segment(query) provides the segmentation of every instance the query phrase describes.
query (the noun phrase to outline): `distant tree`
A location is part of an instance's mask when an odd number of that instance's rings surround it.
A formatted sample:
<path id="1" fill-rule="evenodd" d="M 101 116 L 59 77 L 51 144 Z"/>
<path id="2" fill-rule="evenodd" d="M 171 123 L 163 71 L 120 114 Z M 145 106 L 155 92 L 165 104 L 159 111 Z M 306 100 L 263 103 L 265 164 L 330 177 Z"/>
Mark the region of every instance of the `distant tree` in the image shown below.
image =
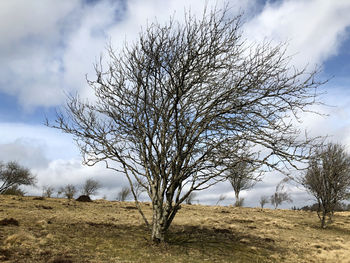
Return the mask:
<path id="1" fill-rule="evenodd" d="M 30 170 L 21 166 L 16 162 L 11 161 L 5 164 L 1 163 L 0 164 L 0 194 L 1 194 L 8 189 L 12 187 L 16 187 L 12 189 L 15 189 L 19 186 L 22 185 L 34 185 L 35 183 L 35 176 L 31 174 Z"/>
<path id="2" fill-rule="evenodd" d="M 219 198 L 215 205 L 220 205 L 218 204 L 226 199 L 226 196 L 223 194 L 222 193 L 219 197 Z"/>
<path id="3" fill-rule="evenodd" d="M 318 209 L 318 204 L 316 203 L 313 204 L 308 206 L 308 205 L 301 207 L 301 210 L 306 211 L 315 211 L 315 213 Z"/>
<path id="4" fill-rule="evenodd" d="M 117 200 L 120 201 L 125 201 L 131 193 L 131 192 L 130 188 L 126 187 L 123 187 L 119 193 L 118 192 Z"/>
<path id="5" fill-rule="evenodd" d="M 43 191 L 42 195 L 43 197 L 47 197 L 50 198 L 54 192 L 55 188 L 54 190 L 54 187 L 50 186 L 43 186 Z"/>
<path id="6" fill-rule="evenodd" d="M 93 179 L 89 178 L 91 179 L 87 179 L 82 187 L 82 189 L 81 191 L 83 195 L 88 195 L 86 196 L 94 195 L 96 194 L 98 189 L 101 188 L 101 184 L 97 181 Z"/>
<path id="7" fill-rule="evenodd" d="M 320 220 L 322 229 L 326 227 L 326 218 L 328 218 L 330 223 L 335 209 L 340 202 L 349 198 L 350 192 L 350 155 L 345 151 L 345 146 L 338 144 L 329 143 L 316 151 L 312 158 L 310 159 L 308 168 L 302 180 L 302 183 L 309 193 L 315 197 L 318 205 L 317 213 Z"/>
<path id="8" fill-rule="evenodd" d="M 350 204 L 347 204 L 346 209 L 346 211 L 350 211 Z"/>
<path id="9" fill-rule="evenodd" d="M 57 194 L 56 196 L 59 197 L 63 194 L 63 187 L 60 187 L 59 189 L 58 187 Z"/>
<path id="10" fill-rule="evenodd" d="M 347 204 L 343 202 L 339 202 L 341 203 L 336 203 L 338 204 L 334 207 L 334 211 L 349 211 L 350 209 L 350 204 Z M 315 203 L 309 206 L 304 206 L 300 209 L 302 210 L 307 211 L 313 211 L 317 212 L 319 209 L 319 204 L 317 203 Z"/>
<path id="11" fill-rule="evenodd" d="M 270 199 L 271 203 L 274 207 L 275 209 L 284 202 L 292 202 L 292 200 L 289 194 L 290 193 L 284 192 L 275 192 L 271 197 Z"/>
<path id="12" fill-rule="evenodd" d="M 165 25 L 155 22 L 148 25 L 133 44 L 126 44 L 119 54 L 110 46 L 108 50 L 108 61 L 95 64 L 96 78 L 88 81 L 96 96 L 92 101 L 81 99 L 78 95 L 68 96 L 66 107 L 57 114 L 55 123 L 47 124 L 72 135 L 79 145 L 85 164 L 92 165 L 103 162 L 118 174 L 123 174 L 129 182 L 136 206 L 150 230 L 153 242 L 165 242 L 167 232 L 181 205 L 191 192 L 206 189 L 222 179 L 226 168 L 223 164 L 226 157 L 239 156 L 246 150 L 242 145 L 256 148 L 256 162 L 275 169 L 279 169 L 281 163 L 290 166 L 307 159 L 309 153 L 308 148 L 315 144 L 314 138 L 302 138 L 300 128 L 285 119 L 291 115 L 296 117 L 316 102 L 317 89 L 322 83 L 316 80 L 317 71 L 298 70 L 289 64 L 290 60 L 283 45 L 274 46 L 268 42 L 254 45 L 245 42 L 242 36 L 241 16 L 232 16 L 228 6 L 221 9 L 206 10 L 199 18 L 187 13 L 181 22 L 171 18 Z M 147 182 L 147 192 L 152 204 L 152 225 L 145 217 L 133 188 L 133 180 Z"/>
<path id="13" fill-rule="evenodd" d="M 262 196 L 261 197 L 259 202 L 262 209 L 263 207 L 264 209 L 264 205 L 268 203 L 269 203 L 269 197 L 264 195 Z"/>
<path id="14" fill-rule="evenodd" d="M 292 202 L 292 200 L 289 193 L 284 189 L 285 185 L 285 183 L 289 181 L 289 178 L 286 177 L 278 183 L 276 187 L 275 192 L 272 196 L 271 194 L 270 201 L 272 205 L 273 205 L 275 209 L 284 202 Z"/>
<path id="15" fill-rule="evenodd" d="M 145 192 L 147 192 L 147 184 L 144 180 L 140 180 L 138 181 L 134 181 L 132 185 L 133 185 L 133 188 L 136 196 L 139 200 L 140 195 Z"/>
<path id="16" fill-rule="evenodd" d="M 258 168 L 253 162 L 251 163 L 247 161 L 243 161 L 239 162 L 234 162 L 233 164 L 229 165 L 228 169 L 226 173 L 227 174 L 227 178 L 234 190 L 235 194 L 235 206 L 241 206 L 243 203 L 243 199 L 239 199 L 239 195 L 242 190 L 247 190 L 252 188 L 256 183 L 259 179 L 261 174 L 254 174 L 254 173 Z"/>
<path id="17" fill-rule="evenodd" d="M 69 184 L 63 187 L 61 187 L 59 191 L 67 198 L 70 200 L 73 199 L 74 196 L 77 192 L 77 190 L 75 186 L 71 184 Z"/>
<path id="18" fill-rule="evenodd" d="M 7 188 L 4 192 L 3 190 L 2 195 L 11 195 L 24 196 L 25 194 L 25 192 L 21 189 L 20 189 L 18 185 L 14 185 L 14 186 Z"/>
<path id="19" fill-rule="evenodd" d="M 185 203 L 191 205 L 193 203 L 194 199 L 196 196 L 197 195 L 193 192 L 189 195 L 188 196 L 185 200 Z"/>

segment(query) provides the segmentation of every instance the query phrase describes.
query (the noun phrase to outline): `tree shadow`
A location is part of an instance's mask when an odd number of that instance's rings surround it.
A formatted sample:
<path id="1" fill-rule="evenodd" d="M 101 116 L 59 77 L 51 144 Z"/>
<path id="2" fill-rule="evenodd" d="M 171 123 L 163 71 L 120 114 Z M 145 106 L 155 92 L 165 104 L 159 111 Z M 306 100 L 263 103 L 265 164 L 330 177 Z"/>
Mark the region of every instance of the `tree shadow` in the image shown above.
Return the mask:
<path id="1" fill-rule="evenodd" d="M 203 254 L 224 253 L 245 254 L 253 253 L 268 257 L 270 255 L 274 253 L 283 253 L 287 250 L 278 245 L 277 241 L 271 238 L 264 237 L 260 237 L 253 235 L 232 230 L 232 229 L 209 227 L 202 227 L 190 225 L 184 226 L 173 225 L 168 235 L 167 242 L 169 246 L 178 246 L 184 251 L 194 249 L 199 249 Z"/>

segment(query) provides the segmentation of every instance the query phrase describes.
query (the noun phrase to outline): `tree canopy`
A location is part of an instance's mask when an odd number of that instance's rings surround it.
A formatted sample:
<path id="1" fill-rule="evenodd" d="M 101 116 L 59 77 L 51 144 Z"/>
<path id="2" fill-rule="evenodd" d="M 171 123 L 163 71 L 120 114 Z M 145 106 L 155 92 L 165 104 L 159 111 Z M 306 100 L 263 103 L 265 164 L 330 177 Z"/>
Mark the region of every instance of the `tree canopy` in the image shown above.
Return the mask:
<path id="1" fill-rule="evenodd" d="M 23 185 L 34 185 L 35 183 L 35 176 L 31 174 L 30 170 L 27 168 L 23 167 L 16 162 L 12 161 L 5 164 L 1 163 L 0 164 L 0 194 L 13 187 L 17 188 L 18 186 Z"/>
<path id="2" fill-rule="evenodd" d="M 272 46 L 268 43 L 247 45 L 242 37 L 241 28 L 241 16 L 231 17 L 227 8 L 207 11 L 199 19 L 187 12 L 184 21 L 169 20 L 167 24 L 151 23 L 140 34 L 136 42 L 127 44 L 119 54 L 110 46 L 108 50 L 109 60 L 106 65 L 102 62 L 95 65 L 97 79 L 87 81 L 96 94 L 96 100 L 90 102 L 75 96 L 69 96 L 65 109 L 59 112 L 55 123 L 47 124 L 74 136 L 83 155 L 85 164 L 92 165 L 104 161 L 107 167 L 125 175 L 129 181 L 136 204 L 146 223 L 150 225 L 139 205 L 133 186 L 134 180 L 142 185 L 152 202 L 153 213 L 151 229 L 153 241 L 164 241 L 166 232 L 182 203 L 192 192 L 205 189 L 222 178 L 227 169 L 226 162 L 242 161 L 241 157 L 250 151 L 249 160 L 274 169 L 280 169 L 280 164 L 295 166 L 295 161 L 304 161 L 314 141 L 308 138 L 301 139 L 299 130 L 288 118 L 299 114 L 315 103 L 316 89 L 321 83 L 315 80 L 316 71 L 309 72 L 291 67 L 283 45 Z"/>

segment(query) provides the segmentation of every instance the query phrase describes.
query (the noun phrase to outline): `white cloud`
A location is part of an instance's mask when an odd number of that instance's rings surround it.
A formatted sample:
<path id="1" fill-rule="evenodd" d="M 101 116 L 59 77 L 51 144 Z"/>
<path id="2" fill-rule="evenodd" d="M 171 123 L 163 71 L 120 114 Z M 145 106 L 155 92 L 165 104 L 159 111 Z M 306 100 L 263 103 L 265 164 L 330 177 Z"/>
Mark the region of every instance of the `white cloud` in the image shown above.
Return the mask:
<path id="1" fill-rule="evenodd" d="M 73 9 L 77 8 L 79 3 L 77 0 L 67 1 L 41 0 L 37 1 L 13 0 L 13 1 L 0 1 L 0 32 L 1 36 L 0 47 L 0 53 L 1 59 L 0 66 L 2 69 L 0 73 L 0 91 L 17 97 L 22 106 L 27 107 L 34 105 L 39 105 L 48 106 L 59 103 L 63 97 L 61 83 L 60 60 L 60 56 L 64 26 L 63 19 L 67 17 Z"/>
<path id="2" fill-rule="evenodd" d="M 108 29 L 114 25 L 116 17 L 116 13 L 122 13 L 123 6 L 117 0 L 113 5 L 111 1 L 102 1 L 93 6 L 85 6 L 79 18 L 79 26 L 76 27 L 74 33 L 70 34 L 65 41 L 66 41 L 66 47 L 62 59 L 64 69 L 63 80 L 65 84 L 65 89 L 69 91 L 78 91 L 84 97 L 92 97 L 92 91 L 87 85 L 85 76 L 87 75 L 89 79 L 95 79 L 95 74 L 93 64 L 99 60 L 100 55 L 105 52 L 106 45 L 109 37 L 107 33 Z"/>
<path id="3" fill-rule="evenodd" d="M 85 77 L 95 78 L 93 64 L 105 50 L 106 43 L 110 37 L 115 48 L 123 45 L 125 39 L 133 41 L 142 27 L 156 18 L 161 23 L 166 22 L 172 14 L 181 19 L 185 10 L 190 8 L 192 13 L 199 16 L 202 12 L 206 2 L 209 7 L 216 5 L 221 6 L 226 2 L 213 0 L 206 1 L 196 0 L 190 1 L 182 0 L 162 1 L 158 0 L 146 1 L 137 0 L 121 1 L 99 1 L 92 5 L 84 4 L 83 0 L 65 1 L 56 1 L 52 0 L 31 2 L 22 0 L 0 1 L 0 33 L 2 37 L 0 54 L 2 58 L 0 65 L 3 69 L 0 73 L 0 91 L 17 97 L 22 106 L 27 107 L 60 105 L 65 99 L 64 91 L 78 91 L 84 96 L 91 97 L 91 91 L 86 84 Z M 297 55 L 294 61 L 298 66 L 307 64 L 322 63 L 330 56 L 336 54 L 339 47 L 346 36 L 346 29 L 350 23 L 350 3 L 346 0 L 333 1 L 323 0 L 307 0 L 267 2 L 264 8 L 258 0 L 242 1 L 229 1 L 233 15 L 244 10 L 248 19 L 244 27 L 245 35 L 250 40 L 272 39 L 276 42 L 290 40 L 289 53 Z"/>
<path id="4" fill-rule="evenodd" d="M 156 17 L 160 23 L 167 21 L 174 14 L 181 19 L 185 8 L 191 7 L 191 12 L 198 15 L 202 13 L 205 4 L 202 0 L 188 1 L 183 0 L 162 1 L 158 0 L 146 1 L 137 0 L 119 1 L 102 0 L 91 4 L 86 4 L 83 0 L 65 1 L 44 0 L 36 1 L 13 0 L 15 1 L 0 1 L 0 33 L 2 37 L 0 43 L 1 68 L 4 69 L 0 73 L 0 91 L 17 97 L 20 104 L 27 109 L 32 107 L 41 106 L 49 107 L 61 104 L 65 99 L 65 92 L 78 92 L 83 96 L 91 97 L 91 92 L 86 83 L 85 77 L 87 73 L 89 78 L 95 78 L 93 63 L 99 59 L 100 54 L 105 52 L 107 42 L 110 37 L 114 46 L 119 47 L 123 44 L 125 39 L 134 40 L 143 25 L 144 28 L 147 21 L 153 21 Z M 257 1 L 251 0 L 243 2 L 236 0 L 230 2 L 233 10 L 238 12 L 252 6 Z M 207 0 L 208 7 L 215 5 L 221 6 L 225 1 Z"/>
<path id="5" fill-rule="evenodd" d="M 9 1 L 0 1 L 0 16 L 1 20 L 0 27 L 0 33 L 2 40 L 0 43 L 1 48 L 9 48 L 13 51 L 13 46 L 9 46 L 9 44 L 15 44 L 24 40 L 28 37 L 42 37 L 47 40 L 56 37 L 56 32 L 58 24 L 69 12 L 79 4 L 79 0 L 60 1 L 50 0 L 27 1 L 25 0 L 13 0 Z"/>
<path id="6" fill-rule="evenodd" d="M 310 63 L 311 67 L 315 64 L 321 65 L 328 57 L 336 54 L 341 44 L 346 37 L 346 30 L 350 25 L 350 2 L 346 0 L 331 1 L 327 0 L 287 0 L 283 1 L 278 1 L 273 3 L 267 2 L 263 10 L 247 23 L 244 28 L 247 37 L 251 40 L 263 41 L 264 39 L 271 40 L 275 43 L 284 42 L 288 41 L 288 54 L 295 55 L 293 61 L 298 67 L 302 67 Z"/>
<path id="7" fill-rule="evenodd" d="M 42 151 L 42 154 L 46 159 L 51 160 L 62 158 L 67 159 L 79 157 L 79 152 L 77 148 L 73 143 L 72 136 L 64 134 L 57 130 L 41 125 L 33 125 L 18 123 L 0 123 L 0 128 L 1 134 L 0 141 L 0 145 L 15 144 L 18 151 L 28 151 L 24 149 L 25 147 L 29 151 L 34 151 L 38 150 Z M 30 160 L 26 161 L 30 163 Z"/>
<path id="8" fill-rule="evenodd" d="M 0 160 L 4 162 L 15 161 L 22 165 L 26 167 L 37 168 L 45 168 L 48 164 L 48 160 L 44 154 L 44 146 L 41 141 L 30 140 L 22 139 L 17 139 L 13 142 L 9 143 L 0 144 Z"/>

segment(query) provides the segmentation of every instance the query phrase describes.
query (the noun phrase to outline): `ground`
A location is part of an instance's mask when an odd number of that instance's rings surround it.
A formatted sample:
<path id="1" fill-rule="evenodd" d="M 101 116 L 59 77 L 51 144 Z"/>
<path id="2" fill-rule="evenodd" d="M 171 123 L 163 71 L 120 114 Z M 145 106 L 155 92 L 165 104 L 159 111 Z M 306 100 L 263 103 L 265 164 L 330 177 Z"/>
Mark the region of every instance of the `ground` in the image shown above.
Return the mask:
<path id="1" fill-rule="evenodd" d="M 166 244 L 156 245 L 150 241 L 150 234 L 144 226 L 142 219 L 132 202 L 123 202 L 100 200 L 88 203 L 55 198 L 42 199 L 33 197 L 0 196 L 0 262 L 44 262 L 59 263 L 82 262 L 90 263 L 105 262 L 237 262 L 350 262 L 350 212 L 335 213 L 334 223 L 324 230 L 320 228 L 316 213 L 302 211 L 193 205 L 183 205 L 171 226 Z M 142 203 L 147 217 L 151 217 L 150 203 Z"/>

